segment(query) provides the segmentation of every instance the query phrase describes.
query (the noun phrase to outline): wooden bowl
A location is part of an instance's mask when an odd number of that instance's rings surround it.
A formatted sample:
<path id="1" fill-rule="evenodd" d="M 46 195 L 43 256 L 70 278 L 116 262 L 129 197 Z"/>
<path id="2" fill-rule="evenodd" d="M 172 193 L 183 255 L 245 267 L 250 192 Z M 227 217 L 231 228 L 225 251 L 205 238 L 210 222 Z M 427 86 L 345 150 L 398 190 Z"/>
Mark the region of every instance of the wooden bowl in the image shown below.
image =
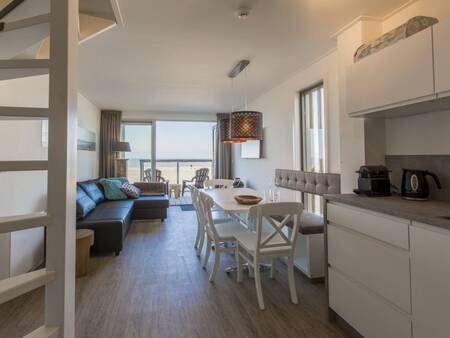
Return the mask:
<path id="1" fill-rule="evenodd" d="M 255 205 L 262 201 L 262 198 L 258 197 L 259 196 L 247 195 L 238 195 L 234 196 L 234 198 L 237 202 L 238 203 L 244 205 Z"/>

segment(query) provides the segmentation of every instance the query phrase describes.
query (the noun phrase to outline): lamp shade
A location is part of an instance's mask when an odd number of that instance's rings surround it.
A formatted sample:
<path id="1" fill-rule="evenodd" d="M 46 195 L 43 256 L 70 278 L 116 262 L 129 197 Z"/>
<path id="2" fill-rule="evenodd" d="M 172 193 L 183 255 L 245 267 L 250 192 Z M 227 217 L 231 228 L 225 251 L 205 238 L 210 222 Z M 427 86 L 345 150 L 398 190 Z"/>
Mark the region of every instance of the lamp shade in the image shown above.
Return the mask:
<path id="1" fill-rule="evenodd" d="M 230 137 L 232 141 L 239 141 L 243 142 L 253 140 L 262 140 L 263 120 L 262 113 L 255 111 L 237 111 L 230 114 Z"/>
<path id="2" fill-rule="evenodd" d="M 113 151 L 116 152 L 131 152 L 130 142 L 116 142 L 113 147 Z"/>
<path id="3" fill-rule="evenodd" d="M 227 117 L 219 120 L 218 122 L 220 134 L 219 133 L 220 141 L 220 142 L 225 143 L 240 143 L 243 141 L 237 140 L 232 140 L 230 136 L 230 119 L 231 118 Z"/>

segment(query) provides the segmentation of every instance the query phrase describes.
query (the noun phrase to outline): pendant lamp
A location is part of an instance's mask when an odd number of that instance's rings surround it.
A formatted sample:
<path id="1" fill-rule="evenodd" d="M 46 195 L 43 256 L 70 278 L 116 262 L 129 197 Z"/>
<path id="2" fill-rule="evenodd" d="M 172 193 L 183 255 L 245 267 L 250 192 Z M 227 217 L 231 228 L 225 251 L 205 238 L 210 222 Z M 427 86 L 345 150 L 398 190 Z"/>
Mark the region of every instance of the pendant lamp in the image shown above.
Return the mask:
<path id="1" fill-rule="evenodd" d="M 245 111 L 238 111 L 231 113 L 230 120 L 230 136 L 231 140 L 235 141 L 239 141 L 243 142 L 253 140 L 262 140 L 263 121 L 262 112 L 243 110 Z"/>
<path id="2" fill-rule="evenodd" d="M 246 67 L 249 65 L 250 61 L 246 60 L 241 60 L 233 69 L 229 74 L 229 78 L 233 78 L 240 74 L 245 69 L 245 109 L 240 111 L 232 111 L 230 115 L 230 139 L 234 142 L 244 142 L 254 140 L 262 140 L 263 122 L 263 116 L 261 112 L 248 110 L 247 95 L 247 74 Z"/>
<path id="3" fill-rule="evenodd" d="M 227 117 L 219 119 L 218 124 L 219 133 L 220 137 L 220 142 L 225 143 L 233 143 L 230 137 L 230 122 L 229 113 Z"/>

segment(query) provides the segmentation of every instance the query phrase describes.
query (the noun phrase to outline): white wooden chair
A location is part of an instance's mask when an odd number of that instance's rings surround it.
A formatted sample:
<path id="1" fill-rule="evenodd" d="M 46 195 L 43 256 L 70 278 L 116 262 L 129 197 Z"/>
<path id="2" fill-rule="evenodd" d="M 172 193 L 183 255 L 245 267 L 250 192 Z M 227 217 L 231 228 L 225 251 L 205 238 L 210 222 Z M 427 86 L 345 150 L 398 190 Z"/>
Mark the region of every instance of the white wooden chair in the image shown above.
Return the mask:
<path id="1" fill-rule="evenodd" d="M 206 270 L 211 250 L 212 244 L 214 244 L 215 250 L 215 257 L 213 267 L 210 274 L 209 279 L 210 282 L 214 282 L 216 273 L 220 264 L 220 260 L 222 252 L 234 252 L 234 247 L 222 246 L 221 243 L 231 243 L 235 242 L 235 239 L 238 234 L 247 232 L 248 230 L 242 226 L 239 222 L 229 219 L 229 221 L 225 223 L 218 223 L 214 221 L 212 209 L 214 205 L 214 200 L 203 192 L 200 192 L 199 206 L 202 213 L 206 220 L 206 237 L 207 243 L 203 266 Z"/>
<path id="2" fill-rule="evenodd" d="M 302 203 L 288 202 L 286 203 L 272 203 L 264 204 L 252 207 L 249 211 L 249 222 L 256 221 L 256 232 L 240 232 L 235 235 L 237 243 L 236 249 L 237 269 L 237 281 L 242 283 L 242 257 L 254 271 L 254 277 L 259 307 L 263 310 L 265 309 L 261 285 L 260 266 L 262 259 L 271 257 L 272 263 L 270 276 L 274 279 L 275 267 L 275 259 L 281 257 L 287 257 L 287 263 L 288 277 L 291 300 L 294 304 L 298 303 L 295 285 L 294 274 L 294 253 L 296 241 L 298 234 L 299 222 L 303 209 Z M 283 230 L 292 219 L 293 227 L 290 235 L 286 235 Z M 269 232 L 263 231 L 263 220 L 267 221 L 264 225 L 271 228 Z M 280 222 L 272 217 L 283 216 Z"/>
<path id="3" fill-rule="evenodd" d="M 206 234 L 206 223 L 207 223 L 206 219 L 201 211 L 199 203 L 200 192 L 197 188 L 193 187 L 191 191 L 191 195 L 192 203 L 194 207 L 196 213 L 197 223 L 197 233 L 195 242 L 194 247 L 196 251 L 197 256 L 200 256 L 204 245 L 204 241 Z M 223 212 L 218 211 L 214 211 L 212 214 L 213 220 L 216 224 L 229 222 L 230 218 Z"/>
<path id="4" fill-rule="evenodd" d="M 233 188 L 233 184 L 234 182 L 233 180 L 223 179 L 212 179 L 204 182 L 204 187 L 208 189 L 220 187 L 218 188 Z"/>

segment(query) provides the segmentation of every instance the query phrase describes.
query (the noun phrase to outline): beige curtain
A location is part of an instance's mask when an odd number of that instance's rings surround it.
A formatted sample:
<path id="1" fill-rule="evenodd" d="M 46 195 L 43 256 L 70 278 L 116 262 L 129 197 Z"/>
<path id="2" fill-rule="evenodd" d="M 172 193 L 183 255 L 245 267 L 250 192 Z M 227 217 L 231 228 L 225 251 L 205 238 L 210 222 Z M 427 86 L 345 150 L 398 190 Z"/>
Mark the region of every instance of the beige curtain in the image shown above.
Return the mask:
<path id="1" fill-rule="evenodd" d="M 232 179 L 231 153 L 232 149 L 230 144 L 225 144 L 220 142 L 221 136 L 221 131 L 219 127 L 216 127 L 215 140 L 214 144 L 215 146 L 214 153 L 215 151 L 214 161 L 215 159 L 214 168 L 214 177 L 220 179 Z M 217 116 L 217 122 L 224 118 L 229 117 L 229 114 L 219 113 Z"/>
<path id="2" fill-rule="evenodd" d="M 115 164 L 116 154 L 112 150 L 115 143 L 120 141 L 121 119 L 122 111 L 107 111 L 105 110 L 101 112 L 100 135 L 100 152 L 99 175 L 101 178 L 114 177 L 115 175 Z"/>

